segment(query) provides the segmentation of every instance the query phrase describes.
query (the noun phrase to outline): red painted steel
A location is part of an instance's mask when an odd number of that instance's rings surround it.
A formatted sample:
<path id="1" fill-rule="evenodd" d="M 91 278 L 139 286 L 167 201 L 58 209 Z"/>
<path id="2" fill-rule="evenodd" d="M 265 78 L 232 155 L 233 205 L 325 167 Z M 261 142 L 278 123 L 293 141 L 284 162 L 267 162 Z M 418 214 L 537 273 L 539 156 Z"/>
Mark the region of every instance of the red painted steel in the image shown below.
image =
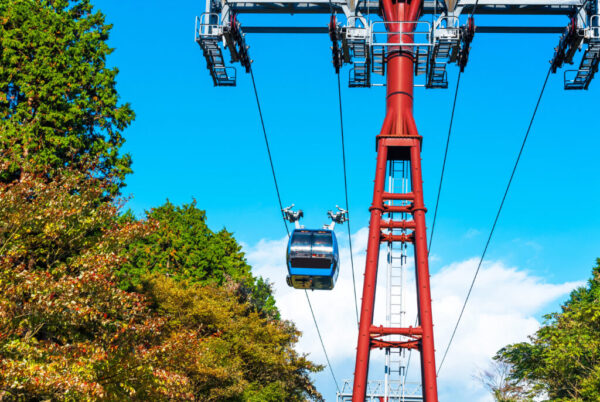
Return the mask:
<path id="1" fill-rule="evenodd" d="M 392 235 L 392 234 L 387 233 L 383 233 L 382 232 L 380 241 L 391 242 L 399 242 L 414 243 L 414 236 L 409 234 Z"/>
<path id="2" fill-rule="evenodd" d="M 419 341 L 384 341 L 377 339 L 371 339 L 371 348 L 377 348 L 381 349 L 390 347 L 394 348 L 413 349 L 419 349 Z"/>
<path id="3" fill-rule="evenodd" d="M 387 147 L 380 147 L 378 151 L 373 203 L 370 209 L 371 213 L 364 279 L 360 318 L 355 374 L 353 386 L 353 402 L 361 402 L 365 401 L 369 362 L 369 357 L 371 345 L 370 327 L 373 319 L 375 293 L 380 244 L 380 222 L 383 210 L 383 192 L 385 184 L 385 178 L 387 158 Z"/>
<path id="4" fill-rule="evenodd" d="M 412 206 L 391 206 L 385 205 L 384 204 L 383 209 L 386 213 L 390 212 L 399 213 L 411 213 L 412 209 Z"/>
<path id="5" fill-rule="evenodd" d="M 383 228 L 387 228 L 406 229 L 415 229 L 416 225 L 414 221 L 406 221 L 404 220 L 400 221 L 396 221 L 388 220 L 386 221 L 382 221 L 380 226 Z"/>
<path id="6" fill-rule="evenodd" d="M 378 326 L 371 326 L 370 333 L 376 335 L 381 335 L 396 334 L 400 335 L 411 336 L 421 335 L 424 333 L 420 327 L 397 328 Z"/>
<path id="7" fill-rule="evenodd" d="M 370 352 L 372 348 L 415 348 L 420 350 L 423 394 L 425 402 L 437 402 L 437 388 L 427 248 L 420 152 L 421 142 L 413 115 L 413 84 L 414 56 L 411 47 L 389 46 L 387 54 L 387 84 L 386 115 L 380 134 L 377 138 L 377 160 L 373 201 L 370 209 L 371 213 L 364 280 L 353 391 L 353 402 L 364 402 L 366 395 Z M 373 326 L 373 319 L 379 255 L 381 242 L 412 242 L 414 246 L 419 317 L 419 327 L 398 329 Z M 388 31 L 388 43 L 399 43 L 400 37 L 403 43 L 413 43 L 414 23 L 393 23 L 399 21 L 418 21 L 423 0 L 382 0 L 382 10 Z M 404 194 L 391 194 L 385 191 L 386 165 L 388 160 L 397 160 L 398 157 L 410 161 L 412 192 Z M 392 213 L 412 213 L 413 221 L 396 222 L 389 220 L 382 221 L 382 215 Z M 416 339 L 393 342 L 377 339 L 386 334 L 402 334 Z M 383 233 L 381 229 L 390 227 L 412 229 L 412 233 L 407 235 L 394 235 Z M 384 204 L 384 200 L 405 200 L 413 202 L 408 206 L 389 206 Z"/>
<path id="8" fill-rule="evenodd" d="M 413 200 L 414 198 L 414 194 L 410 193 L 401 194 L 395 193 L 389 193 L 385 192 L 384 195 L 384 199 L 387 200 Z"/>

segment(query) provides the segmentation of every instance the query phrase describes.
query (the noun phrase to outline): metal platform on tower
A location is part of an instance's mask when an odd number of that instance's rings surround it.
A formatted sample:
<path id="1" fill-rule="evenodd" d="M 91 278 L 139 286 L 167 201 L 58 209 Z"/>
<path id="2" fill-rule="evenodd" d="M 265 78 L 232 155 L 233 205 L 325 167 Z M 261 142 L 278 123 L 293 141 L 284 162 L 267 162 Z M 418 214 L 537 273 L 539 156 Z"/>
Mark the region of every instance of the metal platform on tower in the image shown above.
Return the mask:
<path id="1" fill-rule="evenodd" d="M 391 382 L 386 385 L 384 381 L 377 380 L 375 381 L 369 381 L 367 387 L 367 392 L 365 400 L 369 402 L 380 402 L 384 401 L 391 402 L 422 402 L 423 400 L 420 389 L 420 384 L 412 382 L 405 382 L 397 381 Z M 345 380 L 342 385 L 342 389 L 337 394 L 337 402 L 347 402 L 352 401 L 352 389 L 353 385 L 351 380 Z"/>
<path id="2" fill-rule="evenodd" d="M 476 33 L 561 33 L 565 28 L 557 26 L 542 27 L 488 26 L 476 27 L 473 18 L 464 17 L 476 11 L 478 15 L 563 15 L 571 18 L 571 32 L 564 35 L 557 49 L 561 50 L 561 45 L 568 45 L 569 54 L 556 54 L 551 63 L 561 66 L 565 63 L 572 64 L 576 49 L 584 50 L 579 68 L 565 71 L 565 89 L 587 89 L 597 70 L 600 57 L 600 19 L 597 9 L 597 1 L 575 0 L 465 0 L 458 3 L 454 0 L 423 2 L 422 15 L 432 14 L 432 22 L 415 21 L 414 38 L 404 43 L 415 57 L 415 76 L 424 76 L 424 81 L 415 85 L 430 88 L 448 88 L 447 65 L 454 63 L 464 70 L 467 64 L 472 41 Z M 349 65 L 348 87 L 384 86 L 386 82 L 374 80 L 372 75 L 384 76 L 389 44 L 383 37 L 388 33 L 385 24 L 394 23 L 377 20 L 378 2 L 335 1 L 314 0 L 309 2 L 256 0 L 236 0 L 230 1 L 208 0 L 206 12 L 196 22 L 195 39 L 202 49 L 215 86 L 236 86 L 236 69 L 226 65 L 223 53 L 230 52 L 231 62 L 245 62 L 240 56 L 247 56 L 247 48 L 241 26 L 236 19 L 236 15 L 261 13 L 274 14 L 325 14 L 345 16 L 345 22 L 340 23 L 338 19 L 328 27 L 300 26 L 296 27 L 274 26 L 244 26 L 245 33 L 329 33 L 334 47 L 334 65 L 337 72 L 342 65 Z"/>

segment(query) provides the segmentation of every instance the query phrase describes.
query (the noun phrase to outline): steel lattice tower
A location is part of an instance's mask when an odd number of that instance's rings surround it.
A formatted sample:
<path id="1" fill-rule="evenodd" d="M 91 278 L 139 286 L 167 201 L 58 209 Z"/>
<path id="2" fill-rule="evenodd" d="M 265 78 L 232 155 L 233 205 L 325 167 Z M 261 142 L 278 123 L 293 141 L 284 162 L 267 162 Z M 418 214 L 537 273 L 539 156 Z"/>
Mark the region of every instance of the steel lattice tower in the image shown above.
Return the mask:
<path id="1" fill-rule="evenodd" d="M 377 137 L 377 159 L 373 200 L 370 209 L 369 233 L 360 320 L 353 392 L 353 402 L 364 401 L 366 393 L 371 348 L 383 348 L 415 349 L 420 350 L 423 391 L 425 401 L 437 401 L 437 391 L 435 357 L 426 235 L 425 212 L 421 168 L 421 137 L 418 133 L 413 115 L 413 76 L 415 57 L 411 46 L 390 46 L 386 60 L 387 78 L 386 116 L 380 133 Z M 382 242 L 408 242 L 414 245 L 417 291 L 418 323 L 416 327 L 393 327 L 373 326 L 374 307 L 380 249 Z M 390 0 L 384 0 L 382 4 L 384 20 L 391 23 L 386 24 L 389 43 L 414 43 L 413 33 L 422 5 L 421 1 L 403 2 L 394 3 Z M 412 190 L 408 193 L 390 193 L 385 191 L 388 161 L 409 161 Z M 410 214 L 413 220 L 401 220 L 383 219 L 394 212 Z M 411 234 L 393 235 L 383 229 L 411 229 Z M 390 200 L 405 200 L 411 203 L 405 206 L 389 206 L 384 202 Z M 389 335 L 403 335 L 406 339 L 401 341 L 382 339 Z M 399 23 L 395 21 L 412 21 L 407 23 Z"/>

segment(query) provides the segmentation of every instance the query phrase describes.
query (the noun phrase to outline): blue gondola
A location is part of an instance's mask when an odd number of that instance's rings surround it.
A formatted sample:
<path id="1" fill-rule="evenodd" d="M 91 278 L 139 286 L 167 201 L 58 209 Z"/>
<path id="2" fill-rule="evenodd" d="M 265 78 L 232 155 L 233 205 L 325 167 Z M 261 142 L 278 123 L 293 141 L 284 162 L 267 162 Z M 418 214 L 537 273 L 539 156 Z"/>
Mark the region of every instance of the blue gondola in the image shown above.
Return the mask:
<path id="1" fill-rule="evenodd" d="M 321 229 L 306 229 L 298 224 L 303 215 L 301 210 L 296 212 L 292 211 L 293 204 L 282 210 L 285 219 L 295 224 L 295 228 L 290 237 L 287 248 L 286 263 L 289 275 L 285 278 L 288 285 L 297 289 L 316 289 L 331 290 L 335 285 L 339 272 L 339 255 L 337 239 L 333 230 L 336 223 L 344 223 L 347 219 L 347 211 L 336 206 L 339 211 L 335 213 L 328 211 L 328 216 L 332 221 L 331 225 L 326 225 Z"/>
<path id="2" fill-rule="evenodd" d="M 292 234 L 288 243 L 287 254 L 287 264 L 289 275 L 286 279 L 289 286 L 299 289 L 318 289 L 329 290 L 333 289 L 339 273 L 339 258 L 338 245 L 335 234 L 333 230 L 325 229 L 314 230 L 306 229 L 295 229 Z"/>

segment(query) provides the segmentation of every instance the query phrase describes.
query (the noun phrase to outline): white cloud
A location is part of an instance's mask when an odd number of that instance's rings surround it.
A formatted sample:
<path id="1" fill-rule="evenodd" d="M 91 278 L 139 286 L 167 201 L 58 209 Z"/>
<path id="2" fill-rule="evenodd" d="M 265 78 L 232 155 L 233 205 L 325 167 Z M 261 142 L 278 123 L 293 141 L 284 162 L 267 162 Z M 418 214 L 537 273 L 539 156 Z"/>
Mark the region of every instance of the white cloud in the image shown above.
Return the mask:
<path id="1" fill-rule="evenodd" d="M 452 401 L 460 394 L 464 400 L 486 400 L 484 391 L 473 377 L 480 367 L 485 367 L 498 349 L 507 344 L 526 340 L 540 325 L 535 317 L 549 304 L 563 297 L 580 283 L 549 284 L 525 271 L 498 261 L 483 264 L 460 325 L 439 378 L 440 400 Z M 335 288 L 331 291 L 308 291 L 329 357 L 334 367 L 345 367 L 347 372 L 348 365 L 353 365 L 357 333 L 351 268 L 348 247 L 340 247 L 341 271 Z M 311 359 L 319 363 L 326 363 L 303 291 L 290 288 L 285 283 L 286 272 L 285 257 L 287 238 L 276 240 L 260 240 L 256 245 L 246 248 L 248 261 L 253 267 L 254 273 L 269 279 L 274 284 L 275 296 L 283 318 L 292 320 L 303 333 L 297 348 L 301 352 L 310 354 Z M 472 259 L 447 265 L 431 277 L 437 361 L 438 365 L 450 337 L 479 260 Z M 357 297 L 360 306 L 368 229 L 364 228 L 353 234 L 354 258 Z M 380 262 L 375 318 L 375 324 L 385 324 L 385 248 L 382 247 Z M 415 285 L 412 264 L 407 271 L 406 296 L 407 321 L 412 325 L 416 312 Z M 413 373 L 418 375 L 418 353 L 411 364 Z M 345 245 L 345 232 L 338 232 L 338 240 Z M 379 353 L 375 359 L 380 360 L 384 354 Z M 320 376 L 330 376 L 327 371 Z"/>
<path id="2" fill-rule="evenodd" d="M 508 267 L 501 262 L 492 262 L 483 264 L 464 314 L 440 375 L 440 384 L 457 390 L 470 388 L 480 394 L 480 387 L 472 378 L 479 368 L 486 367 L 490 359 L 498 349 L 510 343 L 524 341 L 540 327 L 535 315 L 541 312 L 545 306 L 563 297 L 583 282 L 569 282 L 561 284 L 547 284 L 542 279 L 514 267 Z M 451 264 L 432 277 L 432 286 L 434 318 L 436 326 L 436 336 L 438 364 L 449 339 L 478 263 L 478 259 L 474 258 L 463 262 Z"/>

